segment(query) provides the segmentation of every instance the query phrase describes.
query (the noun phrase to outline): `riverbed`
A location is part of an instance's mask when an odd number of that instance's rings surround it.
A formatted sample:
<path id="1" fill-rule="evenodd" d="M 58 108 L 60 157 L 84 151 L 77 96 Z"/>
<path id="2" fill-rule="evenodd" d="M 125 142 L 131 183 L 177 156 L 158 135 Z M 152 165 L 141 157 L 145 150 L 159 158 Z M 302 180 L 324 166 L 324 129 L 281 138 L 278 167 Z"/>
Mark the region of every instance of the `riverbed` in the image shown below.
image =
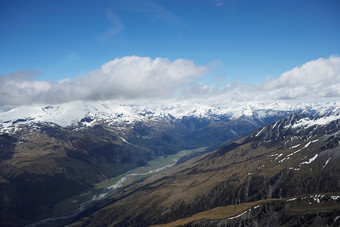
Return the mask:
<path id="1" fill-rule="evenodd" d="M 66 221 L 71 218 L 76 216 L 80 213 L 88 208 L 89 206 L 97 201 L 101 200 L 115 192 L 119 188 L 133 183 L 138 180 L 148 177 L 159 172 L 164 171 L 170 168 L 176 164 L 180 158 L 198 152 L 206 151 L 207 147 L 202 147 L 194 149 L 187 150 L 183 150 L 173 155 L 162 156 L 152 160 L 147 163 L 147 165 L 131 170 L 121 175 L 104 181 L 97 184 L 89 190 L 79 195 L 74 196 L 67 199 L 56 204 L 52 211 L 39 221 L 35 223 L 27 226 L 32 227 L 46 225 L 53 226 L 58 222 Z"/>

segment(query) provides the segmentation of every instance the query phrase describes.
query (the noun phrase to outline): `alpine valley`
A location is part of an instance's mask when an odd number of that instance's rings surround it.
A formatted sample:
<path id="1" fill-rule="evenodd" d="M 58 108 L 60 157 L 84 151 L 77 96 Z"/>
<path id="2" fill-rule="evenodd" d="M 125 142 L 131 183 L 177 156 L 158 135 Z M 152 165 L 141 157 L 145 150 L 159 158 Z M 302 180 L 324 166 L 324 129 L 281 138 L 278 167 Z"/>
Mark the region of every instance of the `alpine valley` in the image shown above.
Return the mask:
<path id="1" fill-rule="evenodd" d="M 0 114 L 0 216 L 2 226 L 65 226 L 148 226 L 152 225 L 167 226 L 340 226 L 340 104 L 336 102 L 308 103 L 301 104 L 284 102 L 268 103 L 253 102 L 228 105 L 212 105 L 175 103 L 170 105 L 123 105 L 111 102 L 73 102 L 65 104 L 44 106 L 25 106 L 3 110 Z"/>

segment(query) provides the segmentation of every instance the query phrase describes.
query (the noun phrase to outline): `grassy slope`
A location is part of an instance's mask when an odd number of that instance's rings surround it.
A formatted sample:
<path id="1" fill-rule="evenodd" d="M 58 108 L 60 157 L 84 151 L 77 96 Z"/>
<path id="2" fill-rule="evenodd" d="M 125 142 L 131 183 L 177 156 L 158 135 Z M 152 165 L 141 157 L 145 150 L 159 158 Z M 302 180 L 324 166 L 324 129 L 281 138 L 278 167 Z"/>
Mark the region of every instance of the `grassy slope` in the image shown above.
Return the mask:
<path id="1" fill-rule="evenodd" d="M 196 214 L 188 218 L 182 219 L 177 220 L 177 221 L 166 224 L 152 225 L 155 227 L 170 227 L 184 225 L 197 220 L 205 219 L 214 220 L 219 219 L 223 219 L 236 216 L 249 209 L 269 201 L 273 201 L 275 199 L 268 199 L 266 200 L 256 201 L 254 202 L 244 203 L 237 205 L 231 205 L 222 207 L 218 207 L 199 213 Z"/>
<path id="2" fill-rule="evenodd" d="M 229 148 L 225 147 L 215 152 L 195 159 L 174 168 L 166 173 L 162 173 L 136 185 L 128 187 L 112 196 L 111 200 L 107 201 L 108 205 L 99 210 L 78 224 L 110 224 L 115 225 L 143 223 L 145 225 L 170 222 L 180 218 L 187 218 L 194 214 L 220 206 L 256 201 L 271 198 L 289 197 L 308 193 L 333 192 L 338 191 L 338 187 L 340 168 L 337 164 L 339 157 L 336 149 L 321 150 L 326 143 L 321 136 L 319 141 L 312 143 L 283 162 L 278 162 L 288 155 L 304 147 L 308 142 L 303 138 L 295 138 L 291 144 L 286 142 L 291 139 L 287 137 L 280 141 L 273 142 L 253 141 L 242 139 Z M 310 164 L 300 166 L 301 163 L 311 158 L 318 153 L 318 158 Z M 323 167 L 330 156 L 332 158 L 328 165 Z M 301 166 L 299 170 L 289 169 Z M 308 141 L 312 141 L 316 138 L 312 137 Z M 293 148 L 292 145 L 301 144 Z"/>
<path id="3" fill-rule="evenodd" d="M 286 199 L 268 199 L 251 202 L 238 204 L 239 205 L 233 205 L 218 207 L 202 212 L 196 214 L 190 217 L 182 219 L 166 224 L 152 225 L 154 227 L 169 227 L 180 226 L 204 219 L 209 220 L 219 220 L 238 217 L 240 215 L 244 212 L 249 210 L 253 210 L 267 203 L 279 201 L 285 204 L 290 203 L 289 206 L 286 206 L 286 212 L 295 213 L 307 213 L 311 211 L 319 211 L 317 212 L 326 211 L 333 211 L 337 210 L 340 211 L 340 204 L 336 202 L 330 203 L 323 203 L 321 204 L 317 202 L 312 203 L 308 201 L 303 201 L 303 198 L 307 198 L 314 195 L 300 195 L 293 198 Z M 338 196 L 340 193 L 327 193 L 323 195 L 330 195 Z"/>

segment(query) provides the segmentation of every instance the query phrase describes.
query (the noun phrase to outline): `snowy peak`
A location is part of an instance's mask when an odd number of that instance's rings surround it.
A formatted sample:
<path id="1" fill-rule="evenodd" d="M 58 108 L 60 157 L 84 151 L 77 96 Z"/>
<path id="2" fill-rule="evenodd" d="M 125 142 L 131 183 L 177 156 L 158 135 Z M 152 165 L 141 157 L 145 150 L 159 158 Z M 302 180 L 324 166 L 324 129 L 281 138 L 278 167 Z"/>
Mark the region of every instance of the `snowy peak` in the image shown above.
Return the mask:
<path id="1" fill-rule="evenodd" d="M 340 115 L 338 114 L 336 115 L 326 116 L 314 119 L 312 119 L 308 117 L 301 119 L 295 123 L 295 124 L 290 127 L 294 128 L 308 128 L 314 126 L 319 126 L 326 125 L 330 123 L 339 119 L 340 119 Z"/>
<path id="2" fill-rule="evenodd" d="M 326 206 L 322 202 L 321 193 L 338 192 L 337 183 L 339 176 L 339 167 L 340 121 L 338 117 L 338 106 L 330 104 L 306 106 L 308 105 L 293 106 L 286 111 L 293 113 L 257 130 L 251 135 L 229 143 L 216 151 L 178 166 L 167 177 L 161 176 L 154 181 L 141 186 L 142 191 L 134 189 L 134 194 L 127 190 L 112 200 L 121 199 L 119 205 L 113 202 L 102 210 L 101 215 L 91 215 L 92 223 L 105 225 L 110 218 L 115 215 L 115 221 L 125 215 L 124 211 L 129 209 L 133 210 L 129 217 L 122 217 L 120 224 L 134 223 L 138 220 L 133 217 L 144 217 L 152 210 L 152 216 L 160 218 L 165 216 L 163 211 L 167 210 L 168 217 L 178 220 L 178 214 L 183 214 L 184 218 L 198 214 L 197 210 L 203 208 L 208 209 L 227 204 L 242 204 L 259 199 L 285 198 L 290 205 L 300 199 L 307 199 L 306 194 L 314 194 L 313 198 L 308 196 L 308 203 L 302 205 L 309 208 L 303 214 Z M 243 113 L 237 122 L 247 122 L 248 120 L 245 114 L 253 106 L 248 106 L 233 113 Z M 272 109 L 255 108 L 247 114 L 255 115 L 259 113 L 268 114 Z M 245 211 L 241 211 L 226 221 L 241 218 L 239 223 L 243 223 Z M 212 224 L 210 219 L 208 225 L 226 224 L 228 222 L 219 220 Z M 159 207 L 144 210 L 139 207 L 147 207 L 150 203 Z M 131 208 L 131 201 L 137 201 L 135 208 Z M 163 203 L 158 201 L 166 201 L 167 208 L 162 207 Z M 192 225 L 202 225 L 202 219 Z M 169 192 L 169 185 L 177 186 Z M 183 196 L 184 191 L 194 192 Z M 167 196 L 155 198 L 154 194 Z M 145 195 L 145 190 L 151 190 L 149 194 Z M 285 209 L 290 206 L 279 204 Z M 299 204 L 299 214 L 303 207 Z M 263 205 L 255 205 L 257 210 Z M 263 206 L 266 211 L 269 206 Z M 104 213 L 109 213 L 103 219 Z M 128 205 L 124 207 L 124 200 Z M 272 208 L 277 211 L 277 206 Z M 145 225 L 151 224 L 145 221 Z M 299 128 L 294 126 L 299 124 Z M 317 207 L 312 207 L 313 203 Z M 237 128 L 233 125 L 233 129 Z M 224 131 L 228 128 L 224 127 Z"/>
<path id="3" fill-rule="evenodd" d="M 340 109 L 340 105 L 336 103 L 312 104 L 301 104 L 295 105 L 284 102 L 268 103 L 248 103 L 237 105 L 211 105 L 183 103 L 176 103 L 168 105 L 126 105 L 120 104 L 108 102 L 72 102 L 59 105 L 37 106 L 22 106 L 8 111 L 0 112 L 0 132 L 5 133 L 13 132 L 17 130 L 19 125 L 25 124 L 26 125 L 41 122 L 52 122 L 63 127 L 77 125 L 80 121 L 84 127 L 91 127 L 96 122 L 102 122 L 106 124 L 130 124 L 134 122 L 138 122 L 163 119 L 167 118 L 182 119 L 183 117 L 214 118 L 218 119 L 222 117 L 232 120 L 243 118 L 255 118 L 259 120 L 265 118 L 281 116 L 283 117 L 297 112 L 309 115 L 322 116 L 326 118 L 318 120 L 303 119 L 296 123 L 293 127 L 298 127 L 316 124 L 324 124 L 328 122 L 339 118 Z M 88 120 L 82 121 L 85 117 Z"/>
<path id="4" fill-rule="evenodd" d="M 302 131 L 307 130 L 310 134 L 314 131 L 319 131 L 323 128 L 327 128 L 328 124 L 339 124 L 340 120 L 340 108 L 339 104 L 333 103 L 322 104 L 315 105 L 305 106 L 295 110 L 293 114 L 278 121 L 262 128 L 258 130 L 254 133 L 253 137 L 265 138 L 272 137 L 275 133 L 276 137 L 282 136 L 286 134 L 296 134 Z"/>
<path id="5" fill-rule="evenodd" d="M 338 109 L 333 107 L 326 111 L 314 112 L 316 111 L 309 112 L 311 115 L 302 114 L 294 114 L 259 129 L 246 140 L 254 143 L 253 147 L 256 148 L 262 146 L 269 148 L 276 147 L 277 153 L 270 155 L 273 159 L 270 161 L 281 165 L 288 165 L 287 160 L 294 161 L 294 163 L 290 163 L 288 169 L 297 171 L 317 160 L 320 162 L 324 162 L 323 169 L 327 165 L 331 158 L 328 153 L 323 151 L 338 147 L 340 143 L 339 135 L 340 125 L 340 117 Z M 319 156 L 323 158 L 318 159 Z"/>

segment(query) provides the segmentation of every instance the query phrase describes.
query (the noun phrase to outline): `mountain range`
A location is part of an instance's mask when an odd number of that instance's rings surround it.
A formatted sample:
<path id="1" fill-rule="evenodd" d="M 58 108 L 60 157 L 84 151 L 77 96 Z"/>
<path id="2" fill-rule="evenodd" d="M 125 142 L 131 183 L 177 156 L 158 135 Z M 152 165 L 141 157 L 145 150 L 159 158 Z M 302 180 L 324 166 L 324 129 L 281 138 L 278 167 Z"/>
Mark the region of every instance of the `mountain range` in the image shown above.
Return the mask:
<path id="1" fill-rule="evenodd" d="M 167 224 L 178 221 L 184 225 L 222 225 L 230 226 L 264 224 L 290 225 L 299 221 L 316 225 L 327 223 L 336 225 L 340 216 L 338 192 L 340 187 L 338 162 L 340 115 L 340 104 L 334 102 L 313 104 L 263 103 L 251 103 L 229 106 L 190 104 L 156 105 L 122 105 L 108 102 L 100 103 L 75 102 L 61 105 L 21 107 L 0 112 L 0 211 L 4 225 L 19 226 L 35 223 L 54 214 L 53 209 L 61 201 L 84 192 L 100 182 L 119 176 L 135 168 L 147 166 L 149 161 L 165 156 L 173 155 L 184 149 L 208 148 L 182 158 L 175 166 L 117 189 L 95 203 L 87 209 L 68 219 L 67 223 L 76 226 L 90 225 L 145 226 L 156 224 Z M 223 209 L 224 215 L 216 215 Z"/>

